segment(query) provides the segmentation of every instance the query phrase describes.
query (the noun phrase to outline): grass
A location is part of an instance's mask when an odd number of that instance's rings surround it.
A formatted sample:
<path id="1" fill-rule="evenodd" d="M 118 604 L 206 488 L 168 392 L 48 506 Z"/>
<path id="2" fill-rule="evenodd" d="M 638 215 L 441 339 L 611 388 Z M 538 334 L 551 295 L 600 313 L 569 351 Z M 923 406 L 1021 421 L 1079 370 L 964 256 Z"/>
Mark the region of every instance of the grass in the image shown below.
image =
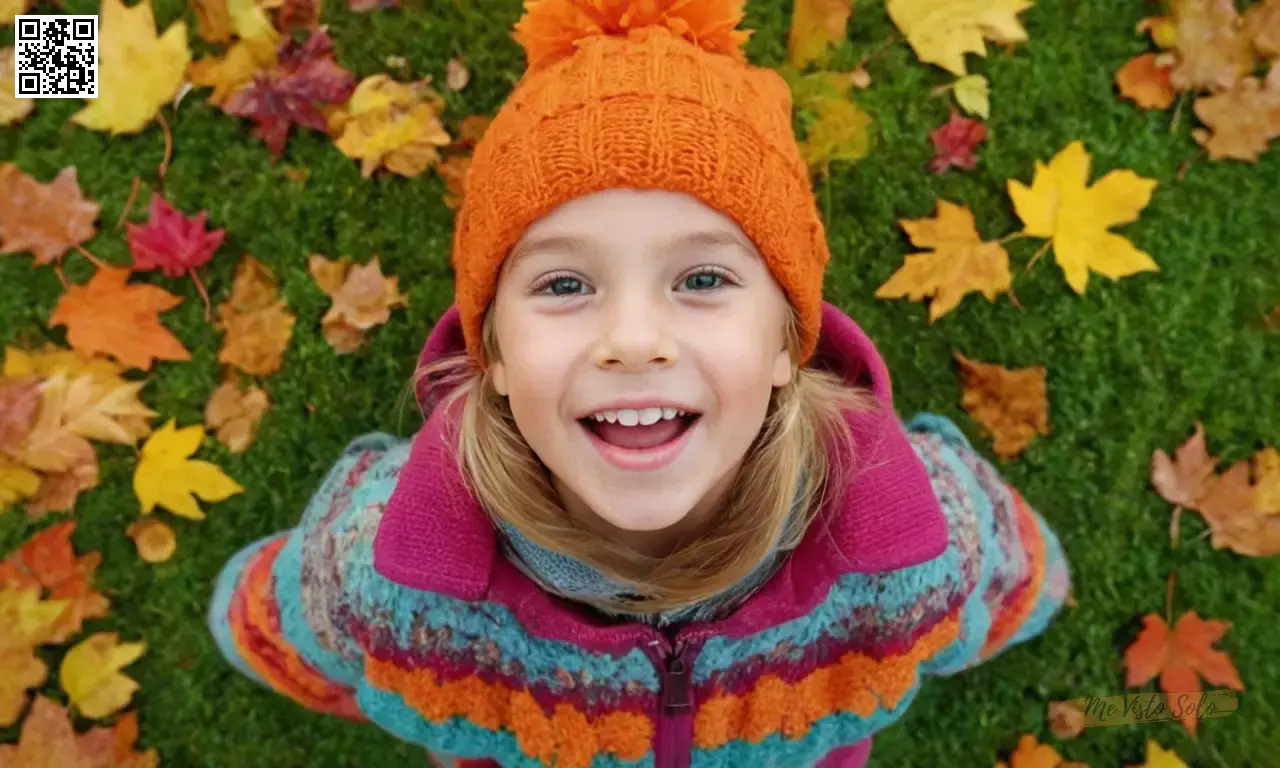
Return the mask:
<path id="1" fill-rule="evenodd" d="M 989 443 L 961 408 L 953 351 L 1012 367 L 1047 365 L 1053 432 L 1002 469 L 1059 533 L 1073 566 L 1078 607 L 1066 610 L 1045 634 L 962 676 L 930 682 L 900 723 L 877 737 L 872 766 L 990 766 L 1027 731 L 1048 739 L 1068 758 L 1098 767 L 1142 763 L 1145 740 L 1154 738 L 1197 767 L 1275 766 L 1280 749 L 1280 635 L 1275 629 L 1280 563 L 1215 551 L 1203 540 L 1170 551 L 1166 532 L 1170 508 L 1147 485 L 1151 451 L 1176 447 L 1202 419 L 1211 451 L 1233 462 L 1263 444 L 1280 445 L 1280 335 L 1264 330 L 1260 318 L 1280 301 L 1280 150 L 1253 164 L 1196 160 L 1181 180 L 1179 165 L 1201 153 L 1190 137 L 1190 111 L 1171 129 L 1171 112 L 1142 111 L 1113 93 L 1112 73 L 1146 46 L 1133 25 L 1159 8 L 1104 0 L 1041 3 L 1022 14 L 1031 41 L 969 62 L 993 84 L 993 111 L 977 171 L 930 176 L 928 133 L 947 118 L 948 100 L 927 95 L 950 79 L 897 43 L 868 65 L 874 84 L 856 99 L 874 117 L 877 142 L 871 155 L 817 183 L 833 253 L 827 298 L 853 316 L 875 340 L 893 372 L 898 409 L 905 417 L 924 408 L 952 417 L 989 454 Z M 378 429 L 409 436 L 416 428 L 414 409 L 398 407 L 423 337 L 453 296 L 449 260 L 452 220 L 437 176 L 360 178 L 357 166 L 317 133 L 295 131 L 282 162 L 274 164 L 248 125 L 207 105 L 202 91 L 188 94 L 172 122 L 175 151 L 162 191 L 183 212 L 209 211 L 211 224 L 227 228 L 226 244 L 203 274 L 216 303 L 226 298 L 238 257 L 249 252 L 274 269 L 298 322 L 282 371 L 262 381 L 273 401 L 254 448 L 234 457 L 210 439 L 202 451 L 249 489 L 211 508 L 201 524 L 172 518 L 180 541 L 177 557 L 159 567 L 141 564 L 123 530 L 139 511 L 131 489 L 132 449 L 103 445 L 101 486 L 81 496 L 75 512 L 77 548 L 104 553 L 98 581 L 113 599 L 112 615 L 87 627 L 149 642 L 148 654 L 128 670 L 137 680 L 142 744 L 158 748 L 165 766 L 251 768 L 421 765 L 421 751 L 374 729 L 319 716 L 260 689 L 222 662 L 203 621 L 218 568 L 244 543 L 294 524 L 323 474 L 351 436 Z M 1020 310 L 1005 297 L 992 304 L 973 296 L 932 326 L 922 304 L 872 298 L 910 248 L 895 221 L 932 215 L 938 198 L 972 206 L 982 235 L 995 239 L 1020 228 L 1005 192 L 1006 179 L 1030 180 L 1035 161 L 1045 161 L 1075 138 L 1095 156 L 1094 176 L 1128 167 L 1160 184 L 1141 220 L 1121 230 L 1159 262 L 1160 272 L 1113 282 L 1094 275 L 1085 296 L 1073 295 L 1050 258 L 1021 274 L 1038 241 L 1011 242 Z M 1048 700 L 1123 693 L 1122 650 L 1137 636 L 1141 614 L 1164 611 L 1166 576 L 1178 570 L 1175 607 L 1233 623 L 1223 642 L 1248 686 L 1236 715 L 1204 723 L 1196 741 L 1172 723 L 1091 729 L 1073 742 L 1051 740 L 1043 724 Z M 384 70 L 382 58 L 397 53 L 441 83 L 447 58 L 465 52 L 474 78 L 462 94 L 449 94 L 448 121 L 495 112 L 523 67 L 523 56 L 507 33 L 521 10 L 516 0 L 410 0 L 406 10 L 359 15 L 332 0 L 323 9 L 341 63 L 362 77 Z M 113 228 L 136 174 L 153 188 L 164 145 L 155 124 L 141 135 L 109 137 L 66 122 L 82 102 L 44 100 L 21 126 L 0 129 L 0 155 L 43 181 L 74 165 L 86 194 L 102 203 L 101 234 L 87 246 L 107 262 L 130 263 L 123 236 Z M 318 321 L 329 303 L 305 271 L 306 257 L 314 252 L 364 261 L 376 253 L 410 298 L 358 353 L 340 358 L 322 340 Z M 197 423 L 217 381 L 218 333 L 205 321 L 194 284 L 144 275 L 187 298 L 163 319 L 194 353 L 191 363 L 158 365 L 143 399 L 181 425 Z M 44 326 L 61 291 L 56 276 L 24 255 L 0 258 L 0 344 L 33 343 L 65 336 Z M 749 7 L 750 59 L 771 67 L 784 62 L 790 2 Z M 894 33 L 881 6 L 861 3 L 835 63 L 850 64 Z M 39 527 L 16 513 L 0 517 L 0 552 L 8 552 Z M 195 17 L 182 0 L 157 0 L 159 24 Z M 70 281 L 85 282 L 92 268 L 74 253 L 66 261 Z M 66 13 L 96 13 L 94 0 L 64 0 Z M 1182 518 L 1187 538 L 1204 527 L 1197 515 Z M 304 184 L 286 178 L 290 166 L 310 171 Z M 144 220 L 147 197 L 141 196 L 130 218 Z"/>

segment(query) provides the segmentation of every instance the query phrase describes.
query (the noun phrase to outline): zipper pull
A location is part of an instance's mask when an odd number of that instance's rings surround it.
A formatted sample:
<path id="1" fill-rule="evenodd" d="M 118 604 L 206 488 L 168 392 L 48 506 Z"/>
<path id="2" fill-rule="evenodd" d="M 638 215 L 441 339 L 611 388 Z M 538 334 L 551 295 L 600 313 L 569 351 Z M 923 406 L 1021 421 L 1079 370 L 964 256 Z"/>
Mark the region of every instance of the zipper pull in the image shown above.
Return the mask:
<path id="1" fill-rule="evenodd" d="M 692 709 L 693 705 L 691 691 L 691 672 L 684 658 L 684 650 L 683 646 L 677 646 L 674 655 L 668 659 L 665 670 L 663 707 L 668 712 L 680 712 Z"/>

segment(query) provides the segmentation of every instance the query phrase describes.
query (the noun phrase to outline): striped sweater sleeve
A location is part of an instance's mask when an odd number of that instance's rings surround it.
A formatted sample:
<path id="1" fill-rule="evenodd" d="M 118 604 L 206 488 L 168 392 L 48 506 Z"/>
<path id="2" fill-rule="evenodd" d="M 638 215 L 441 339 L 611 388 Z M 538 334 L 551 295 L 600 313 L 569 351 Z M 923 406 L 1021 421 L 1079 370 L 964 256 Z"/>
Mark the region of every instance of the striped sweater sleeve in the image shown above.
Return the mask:
<path id="1" fill-rule="evenodd" d="M 407 449 L 407 442 L 380 432 L 359 437 L 347 446 L 309 502 L 298 525 L 246 545 L 226 563 L 219 574 L 208 614 L 208 625 L 219 649 L 230 663 L 248 677 L 310 709 L 359 721 L 367 720 L 355 703 L 355 692 L 363 672 L 362 654 L 344 625 L 342 592 L 349 560 L 343 551 L 376 520 Z"/>
<path id="2" fill-rule="evenodd" d="M 975 449 L 951 421 L 935 414 L 921 413 L 907 423 L 908 438 L 924 464 L 948 522 L 952 547 L 964 555 L 953 583 L 964 592 L 961 611 L 960 634 L 953 647 L 928 663 L 925 672 L 946 676 L 976 665 L 1044 631 L 1065 602 L 1070 584 L 1069 566 L 1057 537 L 1047 524 Z"/>

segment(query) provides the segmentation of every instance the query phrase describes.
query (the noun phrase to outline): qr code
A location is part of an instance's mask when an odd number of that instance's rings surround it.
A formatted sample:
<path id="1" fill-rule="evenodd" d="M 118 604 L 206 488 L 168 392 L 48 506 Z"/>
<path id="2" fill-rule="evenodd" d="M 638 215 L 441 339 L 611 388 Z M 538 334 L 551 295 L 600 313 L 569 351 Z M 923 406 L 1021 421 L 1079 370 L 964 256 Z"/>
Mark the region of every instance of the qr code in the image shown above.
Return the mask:
<path id="1" fill-rule="evenodd" d="M 98 15 L 43 15 L 17 14 L 16 19 L 16 58 L 14 92 L 18 98 L 98 98 Z"/>

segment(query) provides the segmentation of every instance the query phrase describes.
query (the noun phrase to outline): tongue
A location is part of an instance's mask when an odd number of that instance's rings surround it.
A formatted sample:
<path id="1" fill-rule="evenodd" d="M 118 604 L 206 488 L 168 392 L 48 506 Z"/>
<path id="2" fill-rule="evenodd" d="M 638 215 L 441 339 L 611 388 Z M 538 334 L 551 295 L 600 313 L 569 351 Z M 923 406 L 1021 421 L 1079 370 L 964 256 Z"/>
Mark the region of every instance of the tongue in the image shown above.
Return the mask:
<path id="1" fill-rule="evenodd" d="M 650 425 L 625 426 L 607 421 L 594 423 L 588 428 L 593 428 L 598 436 L 606 442 L 616 446 L 631 449 L 647 449 L 657 447 L 677 437 L 685 426 L 682 419 L 664 419 Z"/>

